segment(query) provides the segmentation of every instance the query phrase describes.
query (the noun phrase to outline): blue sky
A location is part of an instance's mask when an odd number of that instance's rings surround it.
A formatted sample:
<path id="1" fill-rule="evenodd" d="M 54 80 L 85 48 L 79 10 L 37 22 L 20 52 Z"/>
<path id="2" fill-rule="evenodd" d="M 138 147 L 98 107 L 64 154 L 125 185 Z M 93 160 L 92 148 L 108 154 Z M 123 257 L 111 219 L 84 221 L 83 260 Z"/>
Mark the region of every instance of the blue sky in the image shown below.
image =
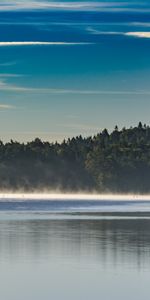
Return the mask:
<path id="1" fill-rule="evenodd" d="M 92 135 L 106 127 L 111 131 L 117 123 L 119 127 L 135 125 L 140 121 L 149 124 L 150 120 L 150 11 L 150 1 L 72 1 L 31 1 L 27 0 L 9 1 L 1 0 L 0 9 L 0 138 L 5 141 L 12 139 L 23 141 L 31 140 L 38 136 L 44 140 L 53 141 L 81 134 L 85 136 Z"/>

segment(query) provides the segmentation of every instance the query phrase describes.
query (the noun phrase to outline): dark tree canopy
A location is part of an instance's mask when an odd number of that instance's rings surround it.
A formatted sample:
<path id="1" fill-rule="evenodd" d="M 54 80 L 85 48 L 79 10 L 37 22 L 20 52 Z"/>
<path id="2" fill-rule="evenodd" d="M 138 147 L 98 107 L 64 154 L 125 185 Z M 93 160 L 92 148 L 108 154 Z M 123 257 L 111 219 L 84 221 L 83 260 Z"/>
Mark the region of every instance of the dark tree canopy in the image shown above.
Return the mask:
<path id="1" fill-rule="evenodd" d="M 83 138 L 81 135 L 71 139 L 65 140 L 60 144 L 54 143 L 44 142 L 37 138 L 33 141 L 26 144 L 13 141 L 5 144 L 0 140 L 0 190 L 14 190 L 21 189 L 28 191 L 36 189 L 41 190 L 45 189 L 52 190 L 59 189 L 65 191 L 90 191 L 124 193 L 128 193 L 132 192 L 139 193 L 150 193 L 150 127 L 140 122 L 137 127 L 126 129 L 119 130 L 117 125 L 112 133 L 109 134 L 107 128 L 93 137 Z"/>

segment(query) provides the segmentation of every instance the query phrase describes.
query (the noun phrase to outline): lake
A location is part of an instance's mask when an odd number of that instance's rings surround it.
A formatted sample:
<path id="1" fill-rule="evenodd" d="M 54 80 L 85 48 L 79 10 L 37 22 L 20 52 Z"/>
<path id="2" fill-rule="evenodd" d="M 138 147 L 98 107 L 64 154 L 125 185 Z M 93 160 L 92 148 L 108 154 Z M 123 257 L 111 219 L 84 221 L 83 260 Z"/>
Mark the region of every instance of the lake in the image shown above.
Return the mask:
<path id="1" fill-rule="evenodd" d="M 131 201 L 127 200 L 87 200 L 44 200 L 12 199 L 1 199 L 0 204 L 0 299 L 7 300 L 50 300 L 48 299 L 57 300 L 87 300 L 134 299 L 139 300 L 148 298 L 149 290 L 150 268 L 150 201 L 134 200 Z"/>

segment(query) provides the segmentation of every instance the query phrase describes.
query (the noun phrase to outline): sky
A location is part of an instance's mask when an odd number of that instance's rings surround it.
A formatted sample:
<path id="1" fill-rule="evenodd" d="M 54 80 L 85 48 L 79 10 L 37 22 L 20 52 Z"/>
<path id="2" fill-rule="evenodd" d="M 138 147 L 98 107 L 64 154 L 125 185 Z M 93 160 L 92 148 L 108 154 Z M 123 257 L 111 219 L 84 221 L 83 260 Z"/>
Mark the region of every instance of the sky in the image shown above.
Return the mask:
<path id="1" fill-rule="evenodd" d="M 111 132 L 117 123 L 119 128 L 137 125 L 139 121 L 150 125 L 150 2 L 137 0 L 115 1 L 70 1 L 22 0 L 0 0 L 0 139 L 6 142 L 11 139 L 26 142 L 38 137 L 43 140 L 54 141 L 61 141 L 65 138 L 81 135 L 85 136 L 93 135 L 107 127 Z"/>

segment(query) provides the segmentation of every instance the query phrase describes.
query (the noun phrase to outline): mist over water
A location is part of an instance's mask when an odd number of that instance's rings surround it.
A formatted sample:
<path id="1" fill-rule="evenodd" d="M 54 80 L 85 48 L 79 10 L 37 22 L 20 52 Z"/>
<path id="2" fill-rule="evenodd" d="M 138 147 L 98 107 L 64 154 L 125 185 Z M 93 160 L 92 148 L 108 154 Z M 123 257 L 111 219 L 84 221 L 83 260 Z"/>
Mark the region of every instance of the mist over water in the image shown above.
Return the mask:
<path id="1" fill-rule="evenodd" d="M 82 193 L 84 192 L 78 193 L 80 192 L 74 193 L 65 193 L 58 191 L 54 192 L 56 191 L 49 192 L 51 191 L 36 192 L 36 189 L 34 192 L 30 192 L 28 193 L 23 191 L 15 192 L 9 192 L 11 191 L 5 192 L 0 192 L 0 200 L 15 200 L 13 199 L 22 200 L 72 200 L 101 200 L 116 201 L 120 200 L 125 201 L 150 201 L 150 195 L 148 194 L 126 194 L 112 194 L 108 193 L 102 194 L 94 193 Z"/>

